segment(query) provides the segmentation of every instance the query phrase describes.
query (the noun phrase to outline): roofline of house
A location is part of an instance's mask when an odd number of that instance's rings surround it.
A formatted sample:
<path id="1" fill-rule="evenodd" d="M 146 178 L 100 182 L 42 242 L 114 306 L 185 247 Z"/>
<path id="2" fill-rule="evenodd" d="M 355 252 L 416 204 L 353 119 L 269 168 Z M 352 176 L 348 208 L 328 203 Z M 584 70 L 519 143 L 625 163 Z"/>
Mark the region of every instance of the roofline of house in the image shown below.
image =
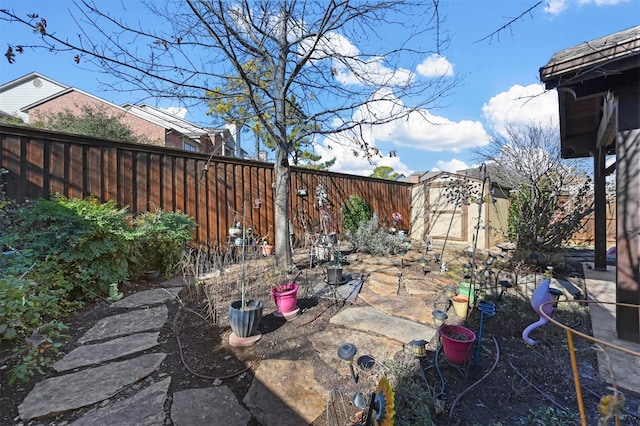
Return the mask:
<path id="1" fill-rule="evenodd" d="M 32 72 L 25 75 L 1 85 L 0 86 L 0 91 L 5 90 L 29 80 L 31 77 L 35 77 L 43 79 L 48 81 L 52 83 L 63 87 L 66 89 L 71 87 L 67 85 L 59 82 L 55 80 L 43 75 L 37 72 Z"/>
<path id="2" fill-rule="evenodd" d="M 68 88 L 31 104 L 21 108 L 21 111 L 26 113 L 31 109 L 50 101 L 51 100 L 72 92 L 77 92 L 87 96 L 95 100 L 103 103 L 120 111 L 124 114 L 131 114 L 141 119 L 159 126 L 167 130 L 175 131 L 177 133 L 188 138 L 196 143 L 200 143 L 199 139 L 194 141 L 193 137 L 186 134 L 178 129 L 166 126 L 166 124 L 159 119 L 152 116 L 149 118 L 137 111 L 132 111 L 99 97 L 74 87 L 68 87 Z"/>

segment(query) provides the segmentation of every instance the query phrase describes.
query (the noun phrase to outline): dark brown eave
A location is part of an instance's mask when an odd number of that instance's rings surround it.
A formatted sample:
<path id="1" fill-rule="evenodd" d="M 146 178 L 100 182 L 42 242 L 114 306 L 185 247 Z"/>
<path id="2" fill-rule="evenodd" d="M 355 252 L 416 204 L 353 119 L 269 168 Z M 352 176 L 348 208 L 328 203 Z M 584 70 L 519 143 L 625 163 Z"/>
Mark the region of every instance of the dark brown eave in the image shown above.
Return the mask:
<path id="1" fill-rule="evenodd" d="M 596 78 L 615 76 L 622 72 L 637 68 L 639 63 L 638 54 L 640 50 L 640 25 L 623 31 L 556 52 L 546 65 L 540 68 L 540 77 L 547 89 L 565 86 Z"/>
<path id="2" fill-rule="evenodd" d="M 540 77 L 547 90 L 557 88 L 558 94 L 562 157 L 567 158 L 578 158 L 591 156 L 597 149 L 598 144 L 605 148 L 605 154 L 613 154 L 615 150 L 615 139 L 608 137 L 607 129 L 602 129 L 603 105 L 608 94 L 628 90 L 636 86 L 640 80 L 640 25 L 623 31 L 556 52 L 546 65 L 540 68 Z"/>

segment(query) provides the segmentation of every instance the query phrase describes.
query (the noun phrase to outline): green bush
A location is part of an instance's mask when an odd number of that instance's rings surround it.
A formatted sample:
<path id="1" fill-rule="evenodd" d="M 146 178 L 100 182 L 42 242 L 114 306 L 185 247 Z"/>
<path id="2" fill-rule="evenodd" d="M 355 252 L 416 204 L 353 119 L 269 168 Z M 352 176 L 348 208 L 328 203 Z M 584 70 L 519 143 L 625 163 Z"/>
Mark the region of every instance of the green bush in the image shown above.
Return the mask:
<path id="1" fill-rule="evenodd" d="M 521 425 L 532 426 L 536 425 L 555 426 L 562 426 L 579 425 L 580 423 L 575 416 L 561 409 L 552 407 L 542 407 L 534 411 L 531 408 L 527 417 L 521 417 L 519 423 Z"/>
<path id="2" fill-rule="evenodd" d="M 129 282 L 128 260 L 132 253 L 134 236 L 129 225 L 130 216 L 125 209 L 117 209 L 113 200 L 100 205 L 95 198 L 79 199 L 69 199 L 56 195 L 51 201 L 43 199 L 25 206 L 18 211 L 17 225 L 4 240 L 5 245 L 18 250 L 28 250 L 34 253 L 34 262 L 41 262 L 49 259 L 56 262 L 66 278 L 76 286 L 76 297 L 90 299 L 107 292 L 111 283 L 125 283 Z"/>
<path id="3" fill-rule="evenodd" d="M 9 381 L 29 381 L 33 375 L 54 362 L 63 339 L 68 338 L 63 333 L 67 326 L 61 321 L 82 305 L 84 300 L 107 294 L 111 283 L 128 283 L 131 271 L 140 266 L 136 259 L 156 259 L 165 272 L 172 271 L 179 262 L 184 248 L 196 226 L 194 220 L 185 214 L 158 212 L 145 214 L 133 219 L 126 209 L 118 209 L 112 201 L 101 204 L 94 198 L 75 199 L 56 196 L 51 200 L 40 200 L 19 207 L 14 202 L 0 203 L 0 217 L 7 226 L 0 235 L 0 247 L 7 253 L 0 254 L 0 341 L 9 340 L 14 348 Z"/>
<path id="4" fill-rule="evenodd" d="M 369 220 L 362 223 L 355 232 L 350 235 L 350 240 L 355 246 L 357 251 L 368 253 L 378 256 L 384 256 L 397 253 L 405 248 L 403 240 L 397 236 L 389 234 L 379 226 L 377 214 L 374 213 Z"/>
<path id="5" fill-rule="evenodd" d="M 74 288 L 64 277 L 56 262 L 47 261 L 40 263 L 31 263 L 33 253 L 19 252 L 11 256 L 3 259 L 4 266 L 0 278 L 0 341 L 7 340 L 12 342 L 13 350 L 13 360 L 9 376 L 9 385 L 18 380 L 26 382 L 37 372 L 42 373 L 42 368 L 51 365 L 57 357 L 58 350 L 63 340 L 69 337 L 63 333 L 68 327 L 61 321 L 70 313 L 82 306 L 82 302 L 70 300 L 70 293 Z"/>
<path id="6" fill-rule="evenodd" d="M 145 269 L 160 269 L 166 276 L 174 273 L 181 262 L 184 249 L 193 238 L 192 233 L 196 228 L 196 223 L 193 218 L 181 212 L 166 212 L 159 209 L 153 213 L 147 212 L 136 217 L 134 221 L 134 226 L 139 239 L 136 244 L 137 249 L 141 255 L 138 259 L 138 265 Z"/>
<path id="7" fill-rule="evenodd" d="M 371 217 L 371 210 L 369 205 L 358 195 L 352 195 L 345 200 L 341 210 L 343 225 L 346 230 L 350 233 L 354 233 L 362 223 L 368 221 Z"/>

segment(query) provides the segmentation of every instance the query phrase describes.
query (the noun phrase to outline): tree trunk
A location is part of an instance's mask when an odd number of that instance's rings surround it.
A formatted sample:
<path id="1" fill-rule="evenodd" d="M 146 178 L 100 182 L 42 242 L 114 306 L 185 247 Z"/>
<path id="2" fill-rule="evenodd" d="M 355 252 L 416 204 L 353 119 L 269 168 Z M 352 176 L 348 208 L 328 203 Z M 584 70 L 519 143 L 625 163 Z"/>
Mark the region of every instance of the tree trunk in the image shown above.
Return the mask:
<path id="1" fill-rule="evenodd" d="M 280 148 L 276 153 L 276 161 L 274 165 L 275 179 L 275 228 L 274 232 L 275 238 L 275 254 L 276 266 L 289 269 L 293 266 L 288 226 L 289 222 L 289 213 L 288 208 L 290 180 L 290 171 L 287 157 L 287 153 Z"/>

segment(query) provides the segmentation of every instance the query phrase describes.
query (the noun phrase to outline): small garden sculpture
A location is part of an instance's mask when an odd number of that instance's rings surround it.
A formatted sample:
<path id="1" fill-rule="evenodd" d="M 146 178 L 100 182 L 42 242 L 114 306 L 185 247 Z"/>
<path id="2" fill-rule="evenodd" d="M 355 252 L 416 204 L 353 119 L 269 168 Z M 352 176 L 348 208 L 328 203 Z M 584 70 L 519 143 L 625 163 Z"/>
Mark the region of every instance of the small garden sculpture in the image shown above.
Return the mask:
<path id="1" fill-rule="evenodd" d="M 522 334 L 522 337 L 525 342 L 530 345 L 535 345 L 536 341 L 530 338 L 529 335 L 531 331 L 548 323 L 548 319 L 542 315 L 542 312 L 548 316 L 550 316 L 553 310 L 553 305 L 549 303 L 542 306 L 544 302 L 549 302 L 553 300 L 549 290 L 551 280 L 550 276 L 544 279 L 531 295 L 531 305 L 536 313 L 540 316 L 540 319 L 526 327 Z"/>

